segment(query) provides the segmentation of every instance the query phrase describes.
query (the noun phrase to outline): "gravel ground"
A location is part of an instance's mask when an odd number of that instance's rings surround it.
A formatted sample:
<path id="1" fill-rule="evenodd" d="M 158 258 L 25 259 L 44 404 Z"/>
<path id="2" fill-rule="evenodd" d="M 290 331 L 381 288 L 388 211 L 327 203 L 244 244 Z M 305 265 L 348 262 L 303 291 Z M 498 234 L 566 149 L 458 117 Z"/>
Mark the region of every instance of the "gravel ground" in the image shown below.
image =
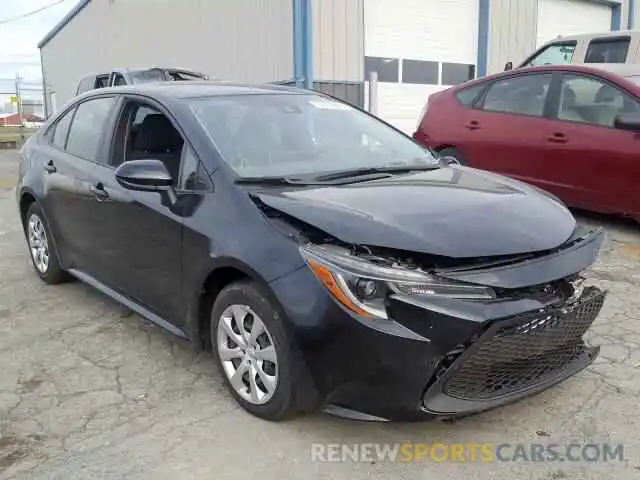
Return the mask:
<path id="1" fill-rule="evenodd" d="M 640 382 L 640 296 L 636 285 L 640 282 L 640 228 L 633 223 L 593 216 L 579 218 L 586 223 L 605 225 L 610 236 L 593 275 L 611 293 L 589 337 L 603 347 L 600 358 L 588 370 L 543 393 L 513 405 L 451 423 L 437 422 L 413 424 L 359 423 L 317 414 L 278 424 L 261 421 L 242 412 L 224 390 L 209 354 L 195 354 L 187 343 L 173 337 L 79 282 L 53 287 L 41 283 L 31 269 L 15 207 L 14 194 L 17 154 L 0 151 L 0 424 L 0 479 L 19 478 L 56 479 L 186 479 L 259 478 L 370 479 L 562 479 L 640 479 L 640 418 L 637 413 Z M 436 462 L 431 459 L 412 462 L 368 461 L 312 462 L 311 443 L 339 443 L 450 443 L 535 444 L 624 444 L 624 461 L 528 462 Z"/>

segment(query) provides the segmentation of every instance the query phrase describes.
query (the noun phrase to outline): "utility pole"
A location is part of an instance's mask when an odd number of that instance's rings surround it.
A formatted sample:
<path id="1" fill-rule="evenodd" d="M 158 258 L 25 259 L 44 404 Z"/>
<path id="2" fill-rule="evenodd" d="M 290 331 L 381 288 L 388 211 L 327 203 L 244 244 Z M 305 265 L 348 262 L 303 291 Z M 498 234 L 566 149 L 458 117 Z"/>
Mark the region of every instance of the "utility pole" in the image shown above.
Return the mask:
<path id="1" fill-rule="evenodd" d="M 15 80 L 15 88 L 17 100 L 17 110 L 20 127 L 23 125 L 23 110 L 22 105 L 21 78 L 19 74 L 20 73 L 16 73 Z"/>
<path id="2" fill-rule="evenodd" d="M 22 88 L 21 82 L 22 80 L 19 73 L 16 73 L 15 82 L 15 87 L 17 99 L 18 120 L 19 124 L 20 140 L 20 144 L 24 144 L 25 139 L 24 136 L 23 111 L 22 98 Z"/>

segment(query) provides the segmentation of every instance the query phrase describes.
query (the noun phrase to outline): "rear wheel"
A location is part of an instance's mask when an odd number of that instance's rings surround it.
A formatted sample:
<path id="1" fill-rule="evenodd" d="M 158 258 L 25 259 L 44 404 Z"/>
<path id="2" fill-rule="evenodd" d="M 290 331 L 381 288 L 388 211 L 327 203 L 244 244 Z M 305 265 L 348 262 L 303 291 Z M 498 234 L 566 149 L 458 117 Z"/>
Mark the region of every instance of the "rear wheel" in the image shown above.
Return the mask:
<path id="1" fill-rule="evenodd" d="M 247 411 L 263 419 L 277 421 L 293 417 L 298 413 L 297 399 L 303 394 L 304 384 L 302 364 L 296 355 L 296 351 L 284 326 L 282 318 L 256 283 L 248 281 L 241 281 L 225 287 L 216 298 L 211 312 L 211 341 L 214 355 L 227 387 L 238 403 Z"/>
<path id="2" fill-rule="evenodd" d="M 455 148 L 451 147 L 448 147 L 443 149 L 438 152 L 441 157 L 445 163 L 449 165 L 452 164 L 466 165 L 467 161 L 466 157 L 459 151 Z"/>
<path id="3" fill-rule="evenodd" d="M 34 268 L 39 277 L 47 283 L 52 284 L 62 283 L 68 279 L 68 274 L 60 266 L 58 258 L 54 247 L 54 243 L 52 235 L 47 225 L 43 214 L 39 205 L 35 201 L 29 208 L 26 215 L 24 228 L 31 258 Z"/>

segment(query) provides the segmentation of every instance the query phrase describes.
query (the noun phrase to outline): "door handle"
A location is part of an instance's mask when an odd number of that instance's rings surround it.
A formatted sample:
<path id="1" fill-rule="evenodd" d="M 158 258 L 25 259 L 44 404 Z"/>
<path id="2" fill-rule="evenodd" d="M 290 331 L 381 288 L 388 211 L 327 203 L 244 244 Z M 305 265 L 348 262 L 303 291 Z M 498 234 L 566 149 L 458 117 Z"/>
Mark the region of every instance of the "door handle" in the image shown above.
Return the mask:
<path id="1" fill-rule="evenodd" d="M 101 182 L 97 184 L 89 187 L 89 191 L 95 196 L 97 200 L 101 201 L 109 197 L 109 193 L 104 189 L 104 186 Z"/>
<path id="2" fill-rule="evenodd" d="M 568 140 L 564 133 L 556 132 L 548 137 L 547 140 L 552 143 L 567 143 Z"/>
<path id="3" fill-rule="evenodd" d="M 475 121 L 471 121 L 465 125 L 466 128 L 470 130 L 476 130 L 480 128 L 479 122 Z"/>
<path id="4" fill-rule="evenodd" d="M 51 159 L 44 167 L 45 171 L 46 171 L 49 173 L 55 173 L 57 170 L 53 161 Z"/>

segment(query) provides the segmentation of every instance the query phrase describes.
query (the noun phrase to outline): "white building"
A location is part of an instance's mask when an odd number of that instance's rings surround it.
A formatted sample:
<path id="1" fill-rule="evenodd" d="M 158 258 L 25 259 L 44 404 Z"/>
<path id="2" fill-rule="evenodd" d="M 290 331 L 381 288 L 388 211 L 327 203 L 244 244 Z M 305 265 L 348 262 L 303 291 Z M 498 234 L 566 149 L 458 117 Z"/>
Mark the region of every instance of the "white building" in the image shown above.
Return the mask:
<path id="1" fill-rule="evenodd" d="M 71 99 L 79 78 L 88 73 L 115 68 L 146 66 L 177 66 L 205 72 L 216 78 L 252 81 L 272 81 L 311 76 L 319 88 L 361 105 L 365 104 L 365 81 L 372 70 L 378 71 L 378 115 L 408 132 L 414 128 L 420 109 L 430 93 L 481 75 L 502 70 L 506 61 L 517 63 L 541 44 L 560 35 L 606 31 L 634 27 L 640 19 L 640 8 L 634 9 L 634 0 L 80 0 L 77 6 L 40 43 L 44 82 L 48 100 L 54 91 L 58 106 Z"/>

